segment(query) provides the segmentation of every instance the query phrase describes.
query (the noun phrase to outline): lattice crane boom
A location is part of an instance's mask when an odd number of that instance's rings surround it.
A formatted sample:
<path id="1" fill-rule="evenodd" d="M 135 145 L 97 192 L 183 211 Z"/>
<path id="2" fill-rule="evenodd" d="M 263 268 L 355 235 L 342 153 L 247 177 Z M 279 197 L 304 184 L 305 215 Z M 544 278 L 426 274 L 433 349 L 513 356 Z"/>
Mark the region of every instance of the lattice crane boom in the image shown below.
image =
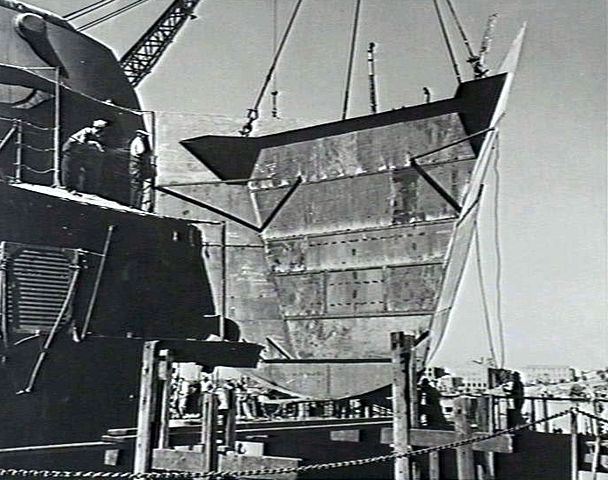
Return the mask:
<path id="1" fill-rule="evenodd" d="M 174 0 L 170 5 L 156 21 L 122 57 L 120 63 L 130 83 L 135 87 L 150 73 L 179 31 L 189 18 L 194 18 L 193 12 L 201 0 Z"/>

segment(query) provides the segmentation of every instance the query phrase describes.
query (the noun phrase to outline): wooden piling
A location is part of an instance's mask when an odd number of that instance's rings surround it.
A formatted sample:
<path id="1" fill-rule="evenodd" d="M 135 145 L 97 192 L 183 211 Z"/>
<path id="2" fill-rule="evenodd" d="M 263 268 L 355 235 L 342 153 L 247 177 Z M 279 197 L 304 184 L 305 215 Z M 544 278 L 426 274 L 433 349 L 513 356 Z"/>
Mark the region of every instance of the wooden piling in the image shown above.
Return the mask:
<path id="1" fill-rule="evenodd" d="M 415 394 L 415 389 L 412 393 L 411 370 L 411 365 L 414 361 L 413 356 L 414 336 L 406 335 L 402 332 L 391 332 L 391 339 L 392 364 L 393 376 L 392 393 L 393 415 L 393 447 L 395 453 L 402 454 L 410 451 L 411 405 L 412 398 Z M 406 457 L 397 457 L 394 462 L 394 480 L 412 480 L 410 459 Z"/>
<path id="2" fill-rule="evenodd" d="M 217 426 L 218 400 L 216 395 L 212 393 L 206 392 L 202 394 L 201 431 L 201 442 L 204 448 L 204 464 L 205 472 L 216 470 L 218 465 L 217 436 Z"/>
<path id="3" fill-rule="evenodd" d="M 470 405 L 469 399 L 462 397 L 454 399 L 454 421 L 457 441 L 472 437 L 472 430 L 468 420 Z M 471 444 L 462 446 L 456 448 L 458 480 L 468 480 L 475 479 L 475 472 L 473 452 L 473 446 Z"/>
<path id="4" fill-rule="evenodd" d="M 170 352 L 167 350 L 161 350 L 159 357 L 160 361 L 158 371 L 158 375 L 160 382 L 161 396 L 160 394 L 161 407 L 159 421 L 159 429 L 158 448 L 164 449 L 169 447 L 170 411 L 171 391 L 172 369 L 172 361 Z"/>
<path id="5" fill-rule="evenodd" d="M 142 366 L 140 382 L 139 408 L 138 413 L 137 430 L 133 471 L 135 473 L 145 473 L 149 472 L 151 465 L 153 435 L 154 435 L 157 389 L 157 369 L 158 365 L 157 356 L 158 341 L 148 341 L 144 343 L 142 359 Z"/>
<path id="6" fill-rule="evenodd" d="M 571 412 L 570 415 L 571 446 L 571 480 L 578 480 L 578 429 L 577 412 Z"/>
<path id="7" fill-rule="evenodd" d="M 541 403 L 542 407 L 542 418 L 547 418 L 549 415 L 548 405 L 548 401 L 547 398 L 543 398 Z M 543 430 L 546 434 L 550 432 L 550 423 L 551 422 L 547 421 L 543 423 Z"/>

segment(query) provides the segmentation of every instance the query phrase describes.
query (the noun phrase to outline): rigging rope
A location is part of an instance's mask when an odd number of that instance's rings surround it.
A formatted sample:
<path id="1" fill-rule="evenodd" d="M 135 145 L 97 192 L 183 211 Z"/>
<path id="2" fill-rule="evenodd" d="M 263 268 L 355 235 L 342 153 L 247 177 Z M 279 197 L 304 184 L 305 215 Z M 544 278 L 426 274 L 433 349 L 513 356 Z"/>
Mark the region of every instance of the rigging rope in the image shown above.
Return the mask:
<path id="1" fill-rule="evenodd" d="M 277 0 L 273 0 L 273 54 L 276 55 L 278 42 L 278 30 L 277 26 L 278 20 L 278 5 Z M 277 73 L 273 77 L 273 90 L 271 91 L 272 99 L 272 108 L 271 113 L 273 118 L 279 118 L 278 111 L 278 93 L 279 95 L 277 84 Z"/>
<path id="2" fill-rule="evenodd" d="M 437 0 L 433 0 L 434 6 L 436 11 L 440 26 L 452 65 L 455 75 L 459 84 L 462 83 L 461 75 L 459 69 L 449 37 L 438 3 Z"/>
<path id="3" fill-rule="evenodd" d="M 467 49 L 468 54 L 471 59 L 477 57 L 477 56 L 473 51 L 463 26 L 459 20 L 458 16 L 452 3 L 451 0 L 445 0 L 450 10 L 465 45 Z"/>
<path id="4" fill-rule="evenodd" d="M 293 10 L 289 21 L 281 40 L 263 84 L 259 92 L 253 107 L 247 111 L 247 120 L 239 132 L 243 136 L 249 136 L 249 135 L 253 129 L 253 124 L 259 117 L 259 112 L 258 110 L 267 88 L 271 81 L 279 59 L 294 23 L 298 12 L 304 0 L 298 0 Z"/>
<path id="5" fill-rule="evenodd" d="M 93 12 L 110 4 L 117 0 L 99 0 L 86 6 L 68 13 L 64 15 L 64 19 L 71 21 Z"/>
<path id="6" fill-rule="evenodd" d="M 78 31 L 84 31 L 88 29 L 99 25 L 100 24 L 112 19 L 136 7 L 145 3 L 150 0 L 136 0 L 131 3 L 105 15 L 97 19 L 83 25 L 78 28 Z"/>
<path id="7" fill-rule="evenodd" d="M 476 252 L 475 259 L 478 276 L 478 280 L 482 302 L 484 322 L 486 330 L 489 347 L 494 366 L 498 366 L 498 362 L 493 340 L 488 303 L 485 290 L 483 273 L 481 261 L 481 253 L 479 237 L 478 224 L 475 220 L 474 235 L 475 250 Z"/>
<path id="8" fill-rule="evenodd" d="M 504 323 L 502 317 L 502 293 L 501 289 L 502 279 L 502 259 L 500 242 L 499 219 L 499 197 L 500 177 L 498 163 L 500 154 L 499 149 L 499 132 L 497 132 L 495 139 L 493 168 L 495 181 L 494 208 L 494 240 L 496 263 L 496 276 L 495 280 L 496 296 L 496 316 L 499 329 L 499 337 L 500 359 L 499 368 L 504 368 L 506 361 Z"/>
<path id="9" fill-rule="evenodd" d="M 348 107 L 352 74 L 356 44 L 356 39 L 358 27 L 360 12 L 361 0 L 356 0 L 355 12 L 354 15 L 350 45 L 349 60 L 347 71 L 345 91 L 344 94 L 344 99 L 342 113 L 342 120 L 346 120 Z"/>

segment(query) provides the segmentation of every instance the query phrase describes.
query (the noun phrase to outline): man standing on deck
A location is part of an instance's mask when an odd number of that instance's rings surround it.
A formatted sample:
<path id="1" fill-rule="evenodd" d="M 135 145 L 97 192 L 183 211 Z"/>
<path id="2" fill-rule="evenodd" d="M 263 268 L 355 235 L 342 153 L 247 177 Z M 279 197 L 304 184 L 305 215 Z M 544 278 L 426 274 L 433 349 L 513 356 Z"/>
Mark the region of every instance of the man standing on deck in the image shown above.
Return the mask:
<path id="1" fill-rule="evenodd" d="M 130 151 L 129 170 L 130 194 L 130 206 L 136 208 L 140 208 L 143 200 L 143 182 L 153 176 L 152 160 L 153 154 L 148 132 L 144 130 L 137 130 L 135 138 L 131 141 L 129 149 Z"/>
<path id="2" fill-rule="evenodd" d="M 509 399 L 509 405 L 507 411 L 507 423 L 509 428 L 523 424 L 524 420 L 522 414 L 522 410 L 525 398 L 524 386 L 520 378 L 519 372 L 514 371 L 512 375 L 511 381 L 506 384 L 503 388 Z"/>
<path id="3" fill-rule="evenodd" d="M 102 169 L 102 154 L 106 151 L 103 139 L 103 131 L 109 125 L 106 120 L 98 119 L 93 122 L 92 126 L 86 127 L 71 135 L 62 147 L 62 160 L 61 171 L 62 185 L 69 190 L 92 193 L 98 193 Z"/>

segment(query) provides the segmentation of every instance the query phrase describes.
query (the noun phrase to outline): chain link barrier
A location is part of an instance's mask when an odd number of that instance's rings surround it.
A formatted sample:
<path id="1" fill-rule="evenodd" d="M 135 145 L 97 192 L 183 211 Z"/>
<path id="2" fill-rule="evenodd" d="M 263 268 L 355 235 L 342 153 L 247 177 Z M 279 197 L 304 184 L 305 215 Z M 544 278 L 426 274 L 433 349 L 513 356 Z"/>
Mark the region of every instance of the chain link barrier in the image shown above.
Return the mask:
<path id="1" fill-rule="evenodd" d="M 574 406 L 573 411 L 594 420 L 601 422 L 605 424 L 608 424 L 608 419 L 603 418 L 595 415 L 588 412 L 583 411 L 576 407 L 575 408 Z"/>
<path id="2" fill-rule="evenodd" d="M 574 407 L 538 420 L 484 435 L 460 440 L 438 446 L 398 453 L 360 459 L 309 465 L 297 467 L 238 471 L 215 471 L 202 473 L 182 472 L 151 473 L 63 471 L 20 469 L 6 469 L 0 468 L 0 476 L 7 478 L 83 478 L 110 479 L 191 480 L 197 479 L 220 480 L 237 480 L 244 477 L 253 477 L 326 470 L 387 462 L 399 458 L 419 456 L 481 442 L 504 435 L 527 429 L 532 426 L 553 420 L 571 413 L 578 413 L 595 418 L 605 422 L 606 420 L 584 412 Z"/>

